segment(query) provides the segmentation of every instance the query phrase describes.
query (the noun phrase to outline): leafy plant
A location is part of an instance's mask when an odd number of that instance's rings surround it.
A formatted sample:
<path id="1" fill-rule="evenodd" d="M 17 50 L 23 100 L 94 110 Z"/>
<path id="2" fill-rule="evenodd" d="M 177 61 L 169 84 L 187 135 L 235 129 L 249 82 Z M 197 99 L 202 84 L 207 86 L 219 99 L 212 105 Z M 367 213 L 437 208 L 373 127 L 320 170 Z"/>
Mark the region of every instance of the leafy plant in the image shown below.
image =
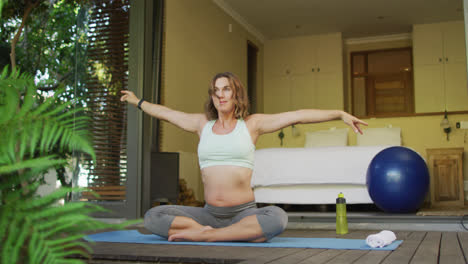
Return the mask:
<path id="1" fill-rule="evenodd" d="M 37 89 L 45 92 L 58 90 L 63 87 L 75 87 L 73 94 L 77 93 L 81 95 L 84 91 L 84 86 L 79 82 L 85 78 L 87 61 L 85 55 L 88 40 L 87 35 L 87 19 L 89 15 L 87 0 L 16 0 L 5 2 L 0 20 L 0 68 L 9 63 L 13 68 L 17 64 L 22 70 L 36 76 Z M 69 90 L 62 95 L 71 98 Z"/>
<path id="2" fill-rule="evenodd" d="M 86 93 L 85 80 L 87 72 L 87 61 L 86 52 L 88 44 L 87 27 L 87 20 L 90 14 L 88 0 L 18 0 L 12 1 L 0 0 L 5 3 L 0 13 L 0 69 L 7 65 L 21 67 L 22 72 L 26 72 L 34 76 L 37 90 L 43 94 L 54 92 L 61 89 L 66 89 L 60 96 L 65 100 L 75 100 L 75 105 L 85 106 L 85 100 L 76 100 L 76 98 L 84 98 Z M 71 181 L 67 179 L 64 166 L 57 165 L 55 169 L 62 186 L 71 187 Z"/>
<path id="3" fill-rule="evenodd" d="M 33 79 L 29 74 L 10 73 L 5 67 L 0 77 L 0 263 L 83 263 L 79 260 L 68 257 L 75 254 L 86 256 L 90 250 L 86 243 L 80 241 L 85 235 L 86 231 L 111 227 L 89 216 L 92 212 L 103 211 L 101 207 L 87 203 L 73 202 L 57 205 L 57 201 L 61 199 L 68 193 L 77 189 L 62 188 L 47 196 L 39 197 L 36 193 L 42 174 L 57 165 L 64 165 L 67 161 L 55 153 L 57 149 L 61 152 L 79 151 L 87 154 L 94 158 L 94 152 L 87 133 L 88 117 L 82 114 L 82 108 L 72 108 L 73 102 L 60 103 L 59 93 L 40 102 Z"/>

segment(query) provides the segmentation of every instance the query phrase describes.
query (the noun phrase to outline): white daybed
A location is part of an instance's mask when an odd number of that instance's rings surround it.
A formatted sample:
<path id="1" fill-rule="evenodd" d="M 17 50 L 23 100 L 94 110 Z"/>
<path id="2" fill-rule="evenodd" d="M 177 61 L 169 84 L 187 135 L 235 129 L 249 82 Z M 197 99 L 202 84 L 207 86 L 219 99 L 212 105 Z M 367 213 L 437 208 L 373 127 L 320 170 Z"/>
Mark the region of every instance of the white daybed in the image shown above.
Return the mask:
<path id="1" fill-rule="evenodd" d="M 347 130 L 338 129 L 308 133 L 305 148 L 270 148 L 257 150 L 255 154 L 255 161 L 251 185 L 254 189 L 256 203 L 303 204 L 334 204 L 339 193 L 343 192 L 348 204 L 368 204 L 373 203 L 368 193 L 366 185 L 366 177 L 367 169 L 374 156 L 382 150 L 393 145 L 401 145 L 400 128 L 386 128 L 384 129 L 368 129 L 367 134 L 364 130 L 364 135 L 372 136 L 369 141 L 364 137 L 358 139 L 358 146 L 347 146 Z M 376 145 L 375 136 L 376 131 L 384 136 L 381 145 Z M 335 144 L 339 146 L 322 146 Z M 387 140 L 393 137 L 392 142 Z"/>
<path id="2" fill-rule="evenodd" d="M 253 172 L 252 183 L 257 203 L 307 204 L 333 204 L 340 191 L 345 195 L 347 203 L 354 204 L 362 203 L 367 204 L 372 202 L 366 187 L 366 174 L 368 166 L 375 155 L 389 146 L 351 146 L 347 147 L 288 148 L 274 148 L 257 150 L 255 154 L 255 164 Z"/>

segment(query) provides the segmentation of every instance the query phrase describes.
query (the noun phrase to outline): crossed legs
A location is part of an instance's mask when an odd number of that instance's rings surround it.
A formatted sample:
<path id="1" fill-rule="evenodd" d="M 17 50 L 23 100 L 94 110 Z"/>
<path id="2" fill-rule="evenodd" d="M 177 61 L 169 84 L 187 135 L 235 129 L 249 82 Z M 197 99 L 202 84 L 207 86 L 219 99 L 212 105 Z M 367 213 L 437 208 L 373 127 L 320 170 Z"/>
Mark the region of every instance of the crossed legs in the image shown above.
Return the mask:
<path id="1" fill-rule="evenodd" d="M 169 230 L 169 241 L 204 241 L 208 242 L 219 241 L 239 241 L 262 242 L 266 240 L 264 236 L 260 225 L 255 214 L 244 218 L 240 221 L 226 227 L 216 228 L 201 225 L 192 219 L 181 216 L 175 217 Z"/>
<path id="2" fill-rule="evenodd" d="M 287 222 L 287 215 L 282 209 L 272 206 L 261 208 L 250 208 L 243 211 L 231 218 L 218 218 L 209 213 L 205 208 L 190 207 L 186 206 L 167 205 L 152 208 L 145 214 L 145 227 L 154 233 L 163 237 L 167 237 L 169 241 L 239 241 L 262 242 L 271 238 L 279 234 L 285 229 Z"/>

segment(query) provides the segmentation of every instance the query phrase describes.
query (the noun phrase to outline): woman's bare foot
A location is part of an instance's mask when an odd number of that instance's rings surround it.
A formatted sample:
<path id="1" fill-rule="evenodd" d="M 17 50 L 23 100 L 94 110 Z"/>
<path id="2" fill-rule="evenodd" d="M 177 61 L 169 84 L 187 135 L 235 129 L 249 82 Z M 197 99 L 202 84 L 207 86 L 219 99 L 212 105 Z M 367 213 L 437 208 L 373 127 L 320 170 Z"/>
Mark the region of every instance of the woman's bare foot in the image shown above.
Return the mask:
<path id="1" fill-rule="evenodd" d="M 208 239 L 205 235 L 207 230 L 209 230 L 214 229 L 210 226 L 204 226 L 200 229 L 190 229 L 185 231 L 179 232 L 170 236 L 169 235 L 168 241 L 172 241 L 176 242 L 181 241 L 205 241 Z"/>

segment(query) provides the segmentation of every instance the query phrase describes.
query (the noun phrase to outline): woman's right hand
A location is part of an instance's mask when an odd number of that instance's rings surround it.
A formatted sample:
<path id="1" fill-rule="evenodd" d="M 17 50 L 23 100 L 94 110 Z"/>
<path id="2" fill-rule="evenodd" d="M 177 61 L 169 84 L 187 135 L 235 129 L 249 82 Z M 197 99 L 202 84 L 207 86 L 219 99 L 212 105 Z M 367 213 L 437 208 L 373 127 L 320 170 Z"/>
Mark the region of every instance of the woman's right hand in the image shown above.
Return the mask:
<path id="1" fill-rule="evenodd" d="M 138 104 L 139 100 L 135 95 L 133 92 L 127 90 L 123 90 L 121 91 L 124 95 L 119 99 L 123 102 L 124 101 L 126 101 L 131 104 L 136 106 Z"/>

